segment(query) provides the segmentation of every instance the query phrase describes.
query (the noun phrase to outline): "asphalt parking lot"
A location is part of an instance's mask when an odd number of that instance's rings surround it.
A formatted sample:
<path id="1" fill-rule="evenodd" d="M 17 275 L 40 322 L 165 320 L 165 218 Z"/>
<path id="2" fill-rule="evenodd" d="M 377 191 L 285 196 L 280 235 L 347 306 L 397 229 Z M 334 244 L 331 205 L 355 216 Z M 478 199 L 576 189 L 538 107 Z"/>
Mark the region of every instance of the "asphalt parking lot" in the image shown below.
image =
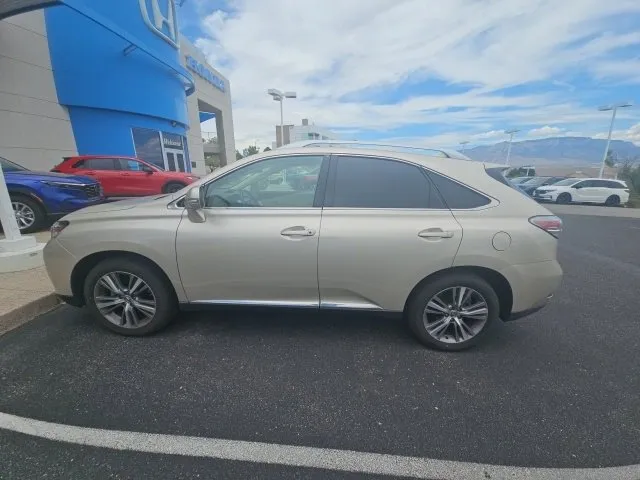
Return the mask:
<path id="1" fill-rule="evenodd" d="M 366 315 L 220 311 L 214 314 L 185 314 L 167 330 L 149 338 L 124 338 L 103 331 L 80 311 L 64 306 L 0 338 L 0 412 L 54 423 L 102 429 L 214 438 L 524 467 L 607 467 L 640 464 L 640 219 L 561 214 L 566 224 L 558 254 L 566 274 L 563 285 L 551 304 L 536 315 L 508 324 L 498 324 L 488 342 L 462 353 L 444 353 L 425 349 L 412 338 L 400 319 Z M 352 473 L 249 462 L 115 450 L 48 440 L 0 429 L 0 478 L 332 478 L 370 478 L 353 469 Z"/>

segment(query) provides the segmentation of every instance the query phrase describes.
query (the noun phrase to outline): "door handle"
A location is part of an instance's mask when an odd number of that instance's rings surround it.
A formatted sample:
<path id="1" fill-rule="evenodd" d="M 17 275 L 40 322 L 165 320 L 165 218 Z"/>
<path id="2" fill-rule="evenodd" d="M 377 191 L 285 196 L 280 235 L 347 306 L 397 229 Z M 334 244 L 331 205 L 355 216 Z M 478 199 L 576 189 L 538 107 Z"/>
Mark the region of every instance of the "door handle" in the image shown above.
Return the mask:
<path id="1" fill-rule="evenodd" d="M 309 228 L 302 226 L 296 226 L 290 227 L 285 229 L 281 231 L 281 236 L 314 236 L 316 232 L 314 229 Z"/>
<path id="2" fill-rule="evenodd" d="M 96 172 L 92 171 L 85 171 L 80 174 L 81 175 L 93 176 L 96 175 Z"/>
<path id="3" fill-rule="evenodd" d="M 451 238 L 454 236 L 454 232 L 450 231 L 445 231 L 440 228 L 430 228 L 419 232 L 418 236 L 422 238 Z"/>

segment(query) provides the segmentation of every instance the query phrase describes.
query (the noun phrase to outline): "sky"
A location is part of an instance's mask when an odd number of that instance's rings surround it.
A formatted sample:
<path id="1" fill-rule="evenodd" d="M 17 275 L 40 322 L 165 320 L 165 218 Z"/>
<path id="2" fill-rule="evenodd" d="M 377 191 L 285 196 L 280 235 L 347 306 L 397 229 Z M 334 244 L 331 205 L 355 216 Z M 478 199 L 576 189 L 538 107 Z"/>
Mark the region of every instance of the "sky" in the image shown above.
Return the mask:
<path id="1" fill-rule="evenodd" d="M 469 146 L 504 141 L 506 129 L 519 129 L 516 140 L 561 136 L 606 137 L 612 112 L 598 112 L 598 106 L 635 100 L 637 106 L 618 110 L 613 138 L 640 143 L 640 0 L 325 0 L 307 3 L 299 0 L 185 0 L 179 11 L 182 32 L 204 52 L 210 64 L 230 80 L 236 142 L 238 149 L 256 143 L 263 147 L 272 144 L 280 108 L 266 93 L 269 88 L 297 92 L 298 98 L 284 101 L 285 124 L 300 124 L 303 117 L 348 139 L 384 141 L 413 145 L 457 147 L 461 141 L 469 141 Z M 212 122 L 203 124 L 203 131 L 216 130 Z"/>

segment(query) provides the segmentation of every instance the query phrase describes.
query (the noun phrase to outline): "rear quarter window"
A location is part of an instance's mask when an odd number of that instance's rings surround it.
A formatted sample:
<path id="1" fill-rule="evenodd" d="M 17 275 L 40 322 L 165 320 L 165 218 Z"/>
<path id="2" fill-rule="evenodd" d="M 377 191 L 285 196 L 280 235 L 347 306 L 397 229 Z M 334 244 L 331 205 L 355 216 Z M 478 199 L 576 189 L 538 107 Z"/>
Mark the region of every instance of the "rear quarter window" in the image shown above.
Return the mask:
<path id="1" fill-rule="evenodd" d="M 444 176 L 428 170 L 427 174 L 433 184 L 440 194 L 449 209 L 471 209 L 481 207 L 489 204 L 492 201 L 487 197 L 475 191 L 470 188 Z M 509 184 L 505 179 L 507 186 Z"/>

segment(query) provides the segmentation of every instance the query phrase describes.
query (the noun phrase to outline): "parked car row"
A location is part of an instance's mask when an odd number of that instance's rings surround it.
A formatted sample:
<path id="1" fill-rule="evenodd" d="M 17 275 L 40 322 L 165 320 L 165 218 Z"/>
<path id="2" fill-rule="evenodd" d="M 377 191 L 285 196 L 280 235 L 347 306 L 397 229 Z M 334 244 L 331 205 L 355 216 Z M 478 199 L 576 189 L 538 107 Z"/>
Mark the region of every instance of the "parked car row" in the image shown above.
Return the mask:
<path id="1" fill-rule="evenodd" d="M 629 199 L 630 192 L 626 183 L 620 180 L 589 178 L 539 177 L 521 177 L 511 180 L 512 184 L 519 190 L 539 201 L 548 201 L 562 204 L 577 203 L 588 203 L 601 204 L 609 206 L 617 206 L 626 204 Z"/>
<path id="2" fill-rule="evenodd" d="M 182 189 L 200 178 L 188 172 L 164 171 L 156 166 L 136 158 L 108 156 L 76 156 L 66 158 L 50 172 L 34 172 L 3 158 L 0 161 L 19 228 L 24 233 L 34 232 L 44 227 L 47 223 L 79 209 L 101 203 L 108 199 L 123 197 L 133 197 L 173 193 Z"/>

